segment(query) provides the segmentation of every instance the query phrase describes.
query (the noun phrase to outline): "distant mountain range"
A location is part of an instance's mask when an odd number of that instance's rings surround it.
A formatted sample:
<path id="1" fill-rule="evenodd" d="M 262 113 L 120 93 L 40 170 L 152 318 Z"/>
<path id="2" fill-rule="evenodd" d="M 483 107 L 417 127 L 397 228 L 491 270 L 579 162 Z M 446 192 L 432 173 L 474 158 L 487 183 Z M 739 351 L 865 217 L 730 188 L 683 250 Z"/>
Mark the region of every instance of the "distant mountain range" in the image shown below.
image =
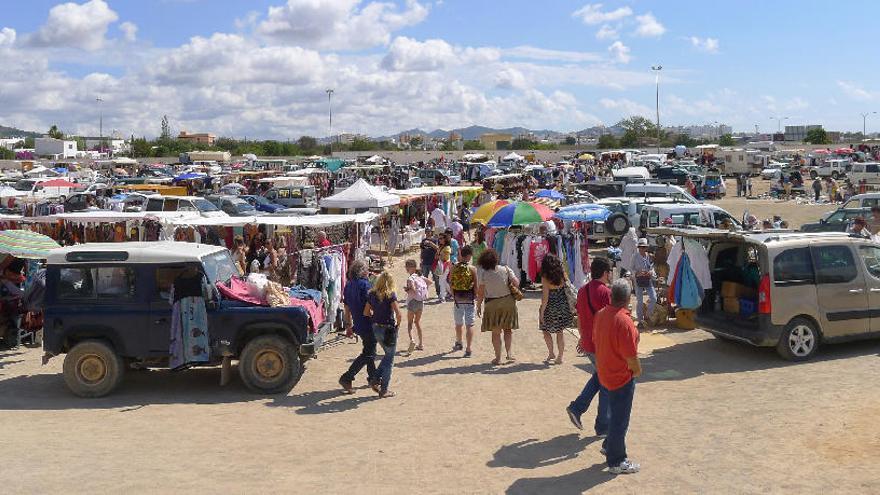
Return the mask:
<path id="1" fill-rule="evenodd" d="M 463 140 L 478 140 L 482 134 L 491 133 L 510 134 L 515 138 L 521 135 L 531 135 L 548 138 L 565 136 L 571 133 L 545 129 L 541 130 L 530 129 L 522 127 L 494 128 L 476 125 L 463 128 L 456 128 L 447 130 L 441 129 L 436 129 L 430 132 L 417 128 L 402 131 L 394 135 L 373 137 L 373 140 L 378 141 L 397 139 L 400 135 L 408 135 L 413 136 L 418 135 L 436 139 L 445 139 L 453 132 L 461 136 Z M 614 134 L 617 130 L 616 126 L 608 127 L 597 126 L 573 132 L 578 135 L 596 136 L 610 132 Z"/>
<path id="2" fill-rule="evenodd" d="M 40 137 L 44 134 L 35 132 L 22 130 L 17 128 L 4 126 L 0 125 L 0 138 L 13 137 Z"/>

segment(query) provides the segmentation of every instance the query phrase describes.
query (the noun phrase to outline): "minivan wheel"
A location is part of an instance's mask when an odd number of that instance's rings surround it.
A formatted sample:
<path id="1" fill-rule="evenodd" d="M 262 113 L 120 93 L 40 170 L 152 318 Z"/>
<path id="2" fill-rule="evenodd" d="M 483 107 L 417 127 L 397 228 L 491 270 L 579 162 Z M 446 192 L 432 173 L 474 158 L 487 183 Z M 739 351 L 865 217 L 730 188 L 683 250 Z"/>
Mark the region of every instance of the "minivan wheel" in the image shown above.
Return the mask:
<path id="1" fill-rule="evenodd" d="M 77 396 L 87 398 L 101 397 L 109 394 L 118 386 L 122 379 L 124 372 L 124 363 L 111 346 L 104 342 L 95 340 L 87 340 L 77 344 L 66 354 L 63 365 L 63 378 L 68 388 Z"/>
<path id="2" fill-rule="evenodd" d="M 241 354 L 238 366 L 240 377 L 247 387 L 254 392 L 266 394 L 287 393 L 294 387 L 301 377 L 303 369 L 296 347 L 288 341 L 277 335 L 262 335 L 248 342 Z"/>
<path id="3" fill-rule="evenodd" d="M 792 361 L 805 361 L 812 358 L 819 346 L 820 342 L 820 334 L 813 323 L 803 318 L 795 318 L 788 324 L 783 332 L 777 345 L 777 352 L 785 359 Z"/>

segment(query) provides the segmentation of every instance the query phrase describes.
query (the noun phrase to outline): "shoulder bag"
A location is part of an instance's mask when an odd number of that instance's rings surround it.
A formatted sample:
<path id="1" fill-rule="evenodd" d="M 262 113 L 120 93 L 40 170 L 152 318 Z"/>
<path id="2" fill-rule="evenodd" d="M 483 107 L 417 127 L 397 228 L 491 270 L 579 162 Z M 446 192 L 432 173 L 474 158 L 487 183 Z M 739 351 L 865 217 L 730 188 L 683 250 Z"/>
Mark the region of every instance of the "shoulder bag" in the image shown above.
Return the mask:
<path id="1" fill-rule="evenodd" d="M 515 301 L 521 301 L 524 297 L 522 292 L 513 282 L 512 277 L 512 273 L 511 269 L 507 266 L 508 276 L 508 286 L 511 294 Z"/>

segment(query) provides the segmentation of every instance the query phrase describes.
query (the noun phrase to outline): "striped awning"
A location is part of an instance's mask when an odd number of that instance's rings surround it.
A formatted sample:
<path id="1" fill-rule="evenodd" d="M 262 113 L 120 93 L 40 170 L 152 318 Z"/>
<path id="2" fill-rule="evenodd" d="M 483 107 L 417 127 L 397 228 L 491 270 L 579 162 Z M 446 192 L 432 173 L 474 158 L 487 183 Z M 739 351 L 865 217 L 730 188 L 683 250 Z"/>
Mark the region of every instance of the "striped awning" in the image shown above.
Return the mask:
<path id="1" fill-rule="evenodd" d="M 551 209 L 554 209 L 560 206 L 560 201 L 550 198 L 535 198 L 529 201 L 535 203 L 541 204 Z"/>
<path id="2" fill-rule="evenodd" d="M 60 247 L 59 244 L 49 237 L 38 233 L 25 230 L 6 230 L 0 232 L 0 253 L 8 254 L 15 257 L 30 259 L 45 259 L 51 250 Z"/>

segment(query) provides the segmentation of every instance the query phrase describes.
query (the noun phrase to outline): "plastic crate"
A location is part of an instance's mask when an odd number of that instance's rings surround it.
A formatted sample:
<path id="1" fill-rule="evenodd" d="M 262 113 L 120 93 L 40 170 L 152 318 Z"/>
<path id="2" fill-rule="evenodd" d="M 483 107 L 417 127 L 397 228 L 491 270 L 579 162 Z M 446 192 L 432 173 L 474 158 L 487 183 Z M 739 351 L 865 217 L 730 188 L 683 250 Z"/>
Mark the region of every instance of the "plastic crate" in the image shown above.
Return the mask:
<path id="1" fill-rule="evenodd" d="M 748 317 L 755 313 L 756 311 L 757 304 L 755 300 L 746 298 L 740 298 L 739 303 L 740 315 L 744 317 Z"/>

